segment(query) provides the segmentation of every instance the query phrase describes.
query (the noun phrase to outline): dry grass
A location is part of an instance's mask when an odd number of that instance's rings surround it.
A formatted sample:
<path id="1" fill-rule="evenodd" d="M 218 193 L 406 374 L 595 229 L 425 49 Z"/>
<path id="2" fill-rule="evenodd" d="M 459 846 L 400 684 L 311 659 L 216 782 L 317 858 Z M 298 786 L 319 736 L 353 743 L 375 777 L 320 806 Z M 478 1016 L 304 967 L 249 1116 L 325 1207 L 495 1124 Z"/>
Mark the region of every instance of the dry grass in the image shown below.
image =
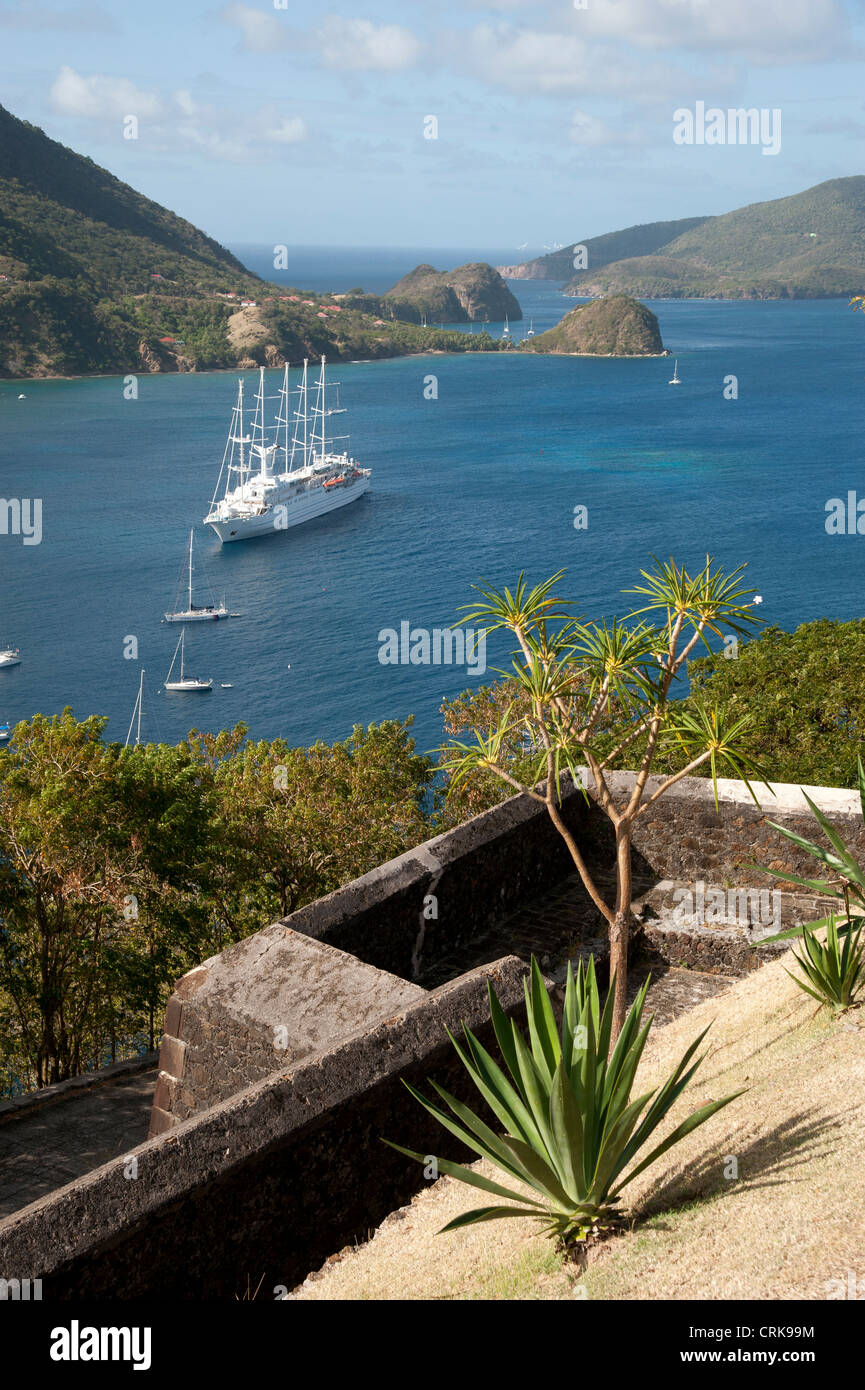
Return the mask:
<path id="1" fill-rule="evenodd" d="M 598 1299 L 823 1299 L 836 1295 L 830 1282 L 854 1272 L 865 1288 L 865 1008 L 832 1021 L 793 985 L 778 961 L 739 981 L 721 997 L 706 1001 L 651 1036 L 637 1081 L 641 1092 L 663 1079 L 696 1034 L 712 1020 L 708 1056 L 673 1114 L 671 1128 L 698 1104 L 746 1087 L 748 1092 L 686 1138 L 625 1190 L 637 1219 L 632 1230 L 600 1247 L 583 1276 L 561 1262 L 531 1222 L 507 1220 L 440 1236 L 436 1232 L 457 1213 L 492 1199 L 446 1177 L 431 1185 L 400 1212 L 391 1215 L 368 1242 L 310 1278 L 295 1296 L 302 1299 Z M 731 1157 L 737 1161 L 739 1178 L 728 1177 Z M 387 1136 L 411 1144 L 411 1135 Z"/>

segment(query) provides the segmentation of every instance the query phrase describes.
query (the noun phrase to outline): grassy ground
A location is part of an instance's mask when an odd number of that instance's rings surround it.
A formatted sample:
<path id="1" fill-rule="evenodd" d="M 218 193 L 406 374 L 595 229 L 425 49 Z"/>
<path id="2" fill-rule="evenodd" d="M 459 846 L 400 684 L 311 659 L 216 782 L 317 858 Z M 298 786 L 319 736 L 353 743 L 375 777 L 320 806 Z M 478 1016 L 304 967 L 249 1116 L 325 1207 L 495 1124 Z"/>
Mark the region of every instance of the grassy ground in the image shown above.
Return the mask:
<path id="1" fill-rule="evenodd" d="M 564 1264 L 529 1221 L 502 1221 L 445 1235 L 436 1234 L 455 1214 L 494 1199 L 444 1177 L 387 1219 L 367 1244 L 336 1257 L 293 1296 L 302 1299 L 685 1299 L 824 1299 L 840 1296 L 853 1270 L 861 1293 L 865 1286 L 865 1007 L 832 1021 L 792 984 L 779 961 L 763 968 L 653 1033 L 638 1074 L 638 1093 L 663 1080 L 693 1037 L 713 1019 L 707 1059 L 671 1116 L 671 1128 L 699 1104 L 746 1087 L 748 1092 L 696 1130 L 625 1190 L 636 1220 L 631 1230 L 596 1249 L 584 1274 Z M 411 1134 L 387 1136 L 411 1145 Z"/>

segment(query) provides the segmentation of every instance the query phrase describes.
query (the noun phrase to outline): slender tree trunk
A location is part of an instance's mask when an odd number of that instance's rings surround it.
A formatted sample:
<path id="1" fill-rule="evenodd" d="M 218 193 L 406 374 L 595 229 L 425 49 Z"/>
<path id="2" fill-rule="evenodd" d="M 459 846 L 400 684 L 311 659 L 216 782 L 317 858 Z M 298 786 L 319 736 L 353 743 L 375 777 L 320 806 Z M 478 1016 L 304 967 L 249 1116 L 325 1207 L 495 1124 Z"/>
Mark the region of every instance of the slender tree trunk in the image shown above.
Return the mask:
<path id="1" fill-rule="evenodd" d="M 611 983 L 615 975 L 611 1046 L 615 1043 L 621 1031 L 627 1012 L 628 956 L 631 916 L 632 888 L 631 857 L 631 825 L 629 821 L 622 821 L 616 829 L 617 892 L 615 917 L 610 927 L 610 971 Z"/>

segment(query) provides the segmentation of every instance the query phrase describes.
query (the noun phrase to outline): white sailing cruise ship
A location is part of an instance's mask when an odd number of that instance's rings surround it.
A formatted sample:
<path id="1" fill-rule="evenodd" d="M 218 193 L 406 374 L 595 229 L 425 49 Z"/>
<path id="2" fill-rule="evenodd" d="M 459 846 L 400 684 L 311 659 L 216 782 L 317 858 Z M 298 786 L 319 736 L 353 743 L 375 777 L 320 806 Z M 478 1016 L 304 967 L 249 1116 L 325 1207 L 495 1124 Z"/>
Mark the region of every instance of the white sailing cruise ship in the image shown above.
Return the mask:
<path id="1" fill-rule="evenodd" d="M 278 398 L 280 403 L 275 423 L 274 442 L 268 444 L 265 417 L 264 368 L 260 369 L 259 387 L 250 435 L 244 433 L 243 379 L 238 381 L 238 394 L 220 474 L 205 523 L 211 526 L 222 543 L 258 537 L 295 526 L 357 500 L 370 486 L 371 471 L 360 467 L 347 451 L 336 452 L 333 446 L 348 436 L 328 437 L 325 422 L 332 415 L 344 413 L 340 406 L 327 403 L 326 360 L 322 357 L 319 377 L 313 388 L 308 385 L 308 363 L 305 359 L 290 439 L 288 364 Z M 311 410 L 307 402 L 313 389 L 316 397 Z M 277 456 L 281 454 L 282 471 L 277 471 Z"/>

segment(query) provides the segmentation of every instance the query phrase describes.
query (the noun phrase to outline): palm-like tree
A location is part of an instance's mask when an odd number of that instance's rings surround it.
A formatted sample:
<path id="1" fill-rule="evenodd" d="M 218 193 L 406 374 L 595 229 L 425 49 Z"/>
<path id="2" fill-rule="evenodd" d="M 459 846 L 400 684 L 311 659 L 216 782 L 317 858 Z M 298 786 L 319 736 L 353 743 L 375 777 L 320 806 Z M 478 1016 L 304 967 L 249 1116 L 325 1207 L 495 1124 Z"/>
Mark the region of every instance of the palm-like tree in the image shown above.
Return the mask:
<path id="1" fill-rule="evenodd" d="M 609 925 L 611 972 L 616 977 L 611 1042 L 616 1043 L 626 1015 L 628 949 L 632 916 L 631 844 L 635 823 L 670 787 L 708 762 L 716 797 L 719 767 L 748 782 L 748 775 L 764 777 L 759 765 L 744 750 L 747 721 L 722 708 L 694 701 L 686 712 L 671 696 L 672 685 L 699 643 L 709 649 L 708 634 L 748 636 L 761 620 L 754 614 L 755 592 L 742 587 L 743 565 L 727 575 L 707 556 L 705 565 L 693 576 L 672 559 L 641 572 L 642 583 L 629 590 L 646 601 L 624 620 L 585 622 L 570 617 L 570 603 L 560 601 L 553 592 L 564 570 L 530 589 L 522 573 L 513 592 L 475 585 L 481 601 L 466 606 L 465 623 L 489 633 L 504 629 L 516 636 L 518 647 L 509 676 L 515 695 L 488 733 L 474 729 L 475 742 L 451 742 L 445 764 L 453 791 L 478 770 L 487 770 L 545 807 L 567 848 L 589 896 Z M 606 903 L 560 810 L 562 773 L 591 790 L 615 831 L 616 902 Z M 616 805 L 606 774 L 630 748 L 638 758 L 634 787 L 624 804 Z M 686 757 L 685 765 L 649 793 L 648 781 L 657 752 L 673 742 Z M 534 752 L 524 779 L 517 776 L 507 752 L 513 737 L 519 734 Z M 616 729 L 615 747 L 608 748 L 610 728 Z"/>

